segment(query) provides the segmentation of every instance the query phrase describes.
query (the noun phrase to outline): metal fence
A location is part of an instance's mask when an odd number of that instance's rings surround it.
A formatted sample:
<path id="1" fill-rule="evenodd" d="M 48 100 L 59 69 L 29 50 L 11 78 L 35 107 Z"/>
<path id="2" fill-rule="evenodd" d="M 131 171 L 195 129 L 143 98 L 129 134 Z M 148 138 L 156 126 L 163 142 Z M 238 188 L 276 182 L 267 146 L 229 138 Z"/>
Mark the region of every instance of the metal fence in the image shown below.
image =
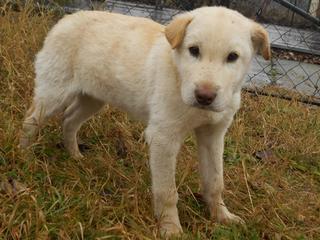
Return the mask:
<path id="1" fill-rule="evenodd" d="M 64 7 L 65 12 L 72 12 L 80 8 L 105 10 L 135 16 L 147 17 L 164 24 L 170 21 L 173 16 L 181 12 L 191 10 L 197 7 L 208 5 L 222 5 L 239 11 L 248 17 L 253 18 L 264 25 L 270 35 L 273 57 L 271 61 L 265 61 L 259 55 L 254 59 L 251 69 L 246 79 L 245 90 L 256 94 L 268 95 L 280 97 L 287 99 L 295 98 L 304 102 L 313 104 L 320 105 L 320 0 L 314 0 L 214 0 L 196 0 L 192 1 L 186 0 L 131 0 L 127 1 L 111 0 L 102 1 L 70 0 L 69 5 Z M 52 4 L 55 1 L 48 1 Z"/>

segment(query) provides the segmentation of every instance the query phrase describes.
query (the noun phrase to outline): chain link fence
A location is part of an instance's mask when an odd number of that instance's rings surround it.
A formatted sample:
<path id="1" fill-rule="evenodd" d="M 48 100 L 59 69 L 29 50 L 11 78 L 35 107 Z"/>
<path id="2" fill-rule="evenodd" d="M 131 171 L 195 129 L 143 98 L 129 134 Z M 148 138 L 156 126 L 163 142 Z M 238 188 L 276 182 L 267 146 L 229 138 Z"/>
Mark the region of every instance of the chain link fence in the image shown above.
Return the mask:
<path id="1" fill-rule="evenodd" d="M 177 14 L 184 11 L 188 11 L 198 7 L 220 5 L 236 10 L 242 13 L 246 16 L 254 19 L 264 25 L 270 35 L 273 56 L 271 61 L 266 61 L 258 55 L 253 61 L 252 67 L 246 78 L 245 90 L 254 94 L 270 95 L 287 99 L 297 99 L 303 102 L 320 106 L 320 0 L 209 0 L 133 0 L 124 1 L 114 0 L 99 1 L 81 0 L 68 0 L 52 1 L 48 0 L 45 4 L 56 7 L 61 5 L 64 12 L 70 13 L 82 9 L 94 9 L 110 11 L 134 16 L 147 17 L 163 24 L 167 23 Z"/>

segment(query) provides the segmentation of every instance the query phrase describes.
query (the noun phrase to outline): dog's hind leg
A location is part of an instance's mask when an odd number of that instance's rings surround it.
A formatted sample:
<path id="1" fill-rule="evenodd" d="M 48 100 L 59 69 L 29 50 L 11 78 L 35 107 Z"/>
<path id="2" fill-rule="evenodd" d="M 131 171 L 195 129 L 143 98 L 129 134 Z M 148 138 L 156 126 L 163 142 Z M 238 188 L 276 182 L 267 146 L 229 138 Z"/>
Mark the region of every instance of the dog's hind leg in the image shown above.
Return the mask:
<path id="1" fill-rule="evenodd" d="M 105 103 L 90 96 L 85 94 L 79 94 L 76 98 L 74 102 L 67 108 L 64 114 L 63 129 L 64 145 L 72 157 L 79 158 L 83 157 L 79 149 L 77 141 L 77 133 L 83 123 L 87 121 L 92 116 L 100 110 L 105 104 Z"/>

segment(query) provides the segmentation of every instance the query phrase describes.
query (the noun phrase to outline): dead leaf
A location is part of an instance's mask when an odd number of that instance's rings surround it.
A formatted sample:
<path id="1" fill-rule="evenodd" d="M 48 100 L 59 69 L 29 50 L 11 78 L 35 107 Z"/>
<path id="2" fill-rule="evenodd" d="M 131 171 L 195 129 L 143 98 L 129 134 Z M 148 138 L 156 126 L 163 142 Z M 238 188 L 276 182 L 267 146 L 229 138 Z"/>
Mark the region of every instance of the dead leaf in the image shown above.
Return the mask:
<path id="1" fill-rule="evenodd" d="M 257 159 L 265 161 L 268 161 L 272 163 L 276 163 L 278 160 L 277 156 L 274 153 L 271 149 L 267 149 L 267 150 L 258 151 L 254 154 Z"/>
<path id="2" fill-rule="evenodd" d="M 4 176 L 0 176 L 0 192 L 12 196 L 16 195 L 27 190 L 27 187 L 23 184 L 12 178 Z"/>

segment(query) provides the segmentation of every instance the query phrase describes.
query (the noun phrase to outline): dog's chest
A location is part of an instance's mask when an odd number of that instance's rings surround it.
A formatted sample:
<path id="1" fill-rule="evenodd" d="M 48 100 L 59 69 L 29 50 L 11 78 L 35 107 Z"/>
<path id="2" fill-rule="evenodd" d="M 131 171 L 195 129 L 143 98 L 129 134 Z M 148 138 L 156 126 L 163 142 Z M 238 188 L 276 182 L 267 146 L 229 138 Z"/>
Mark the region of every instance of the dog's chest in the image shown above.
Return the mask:
<path id="1" fill-rule="evenodd" d="M 197 110 L 189 119 L 189 121 L 185 124 L 192 127 L 193 129 L 204 125 L 215 125 L 220 123 L 226 119 L 230 118 L 230 113 L 226 111 L 222 112 L 215 112 L 204 110 Z"/>
<path id="2" fill-rule="evenodd" d="M 163 121 L 168 123 L 166 125 L 170 126 L 170 129 L 172 129 L 172 131 L 176 131 L 185 134 L 201 126 L 208 125 L 218 125 L 231 122 L 233 115 L 233 113 L 228 111 L 220 112 L 215 112 L 193 108 L 188 109 L 190 110 L 184 112 L 184 114 L 181 113 L 176 115 L 175 118 L 170 119 L 170 117 Z"/>

